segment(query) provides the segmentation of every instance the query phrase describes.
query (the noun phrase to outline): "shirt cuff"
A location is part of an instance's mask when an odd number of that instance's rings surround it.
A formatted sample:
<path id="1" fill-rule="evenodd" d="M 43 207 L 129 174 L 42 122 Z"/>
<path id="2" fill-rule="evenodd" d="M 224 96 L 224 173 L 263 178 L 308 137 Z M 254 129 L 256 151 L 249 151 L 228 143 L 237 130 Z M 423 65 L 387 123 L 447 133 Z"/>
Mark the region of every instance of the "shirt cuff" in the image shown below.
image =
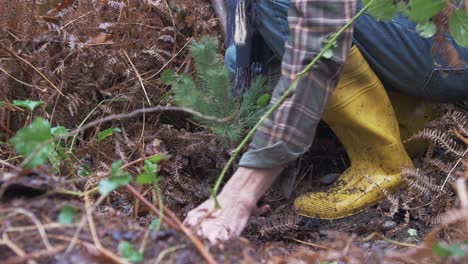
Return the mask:
<path id="1" fill-rule="evenodd" d="M 295 160 L 303 154 L 305 150 L 300 150 L 300 151 L 291 149 L 283 140 L 275 144 L 257 149 L 251 149 L 244 153 L 238 165 L 243 167 L 262 168 L 274 168 L 285 165 Z"/>

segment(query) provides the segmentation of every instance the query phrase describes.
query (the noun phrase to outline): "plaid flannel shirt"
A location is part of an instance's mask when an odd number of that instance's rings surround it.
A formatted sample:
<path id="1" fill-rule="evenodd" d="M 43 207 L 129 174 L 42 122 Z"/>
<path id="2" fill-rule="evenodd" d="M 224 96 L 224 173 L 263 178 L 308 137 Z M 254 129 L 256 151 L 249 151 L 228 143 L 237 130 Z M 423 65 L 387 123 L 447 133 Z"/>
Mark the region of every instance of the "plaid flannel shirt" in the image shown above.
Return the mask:
<path id="1" fill-rule="evenodd" d="M 353 29 L 349 28 L 339 39 L 332 58 L 328 59 L 322 58 L 298 84 L 290 95 L 274 113 L 271 117 L 264 121 L 256 132 L 248 150 L 241 158 L 240 166 L 259 168 L 271 168 L 281 166 L 293 161 L 309 149 L 314 139 L 316 128 L 329 98 L 333 93 L 352 42 Z M 282 76 L 274 90 L 270 104 L 274 104 L 289 87 L 296 77 L 314 58 L 323 48 L 325 39 L 332 33 L 339 31 L 355 14 L 358 0 L 291 0 L 288 15 L 288 20 L 290 32 L 282 62 Z"/>

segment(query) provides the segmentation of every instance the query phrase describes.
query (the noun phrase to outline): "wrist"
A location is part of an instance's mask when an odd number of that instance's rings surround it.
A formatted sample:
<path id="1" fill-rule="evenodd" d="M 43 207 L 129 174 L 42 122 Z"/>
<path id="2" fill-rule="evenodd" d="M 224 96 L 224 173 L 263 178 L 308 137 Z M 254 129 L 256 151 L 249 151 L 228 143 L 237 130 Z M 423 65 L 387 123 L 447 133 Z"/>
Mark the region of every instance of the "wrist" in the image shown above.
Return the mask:
<path id="1" fill-rule="evenodd" d="M 270 169 L 259 169 L 255 168 L 239 167 L 239 168 L 225 185 L 219 195 L 220 198 L 236 201 L 247 207 L 254 207 L 263 194 L 271 187 L 283 169 L 283 167 L 279 167 Z"/>

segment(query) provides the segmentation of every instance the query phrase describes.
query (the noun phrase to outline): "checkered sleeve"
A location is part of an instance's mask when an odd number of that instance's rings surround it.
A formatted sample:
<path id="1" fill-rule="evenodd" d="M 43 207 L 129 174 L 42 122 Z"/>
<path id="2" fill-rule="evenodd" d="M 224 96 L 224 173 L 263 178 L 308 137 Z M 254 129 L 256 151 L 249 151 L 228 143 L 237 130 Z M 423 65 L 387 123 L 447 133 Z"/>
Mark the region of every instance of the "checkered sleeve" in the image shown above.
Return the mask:
<path id="1" fill-rule="evenodd" d="M 334 90 L 352 42 L 353 29 L 349 28 L 338 40 L 333 57 L 329 59 L 322 58 L 296 86 L 290 95 L 273 114 L 272 116 L 264 121 L 256 132 L 247 152 L 241 157 L 240 166 L 259 168 L 268 168 L 277 167 L 293 161 L 309 149 L 314 139 L 316 128 L 329 98 Z M 274 90 L 270 104 L 275 104 L 293 82 L 299 72 L 305 68 L 323 48 L 325 39 L 332 33 L 337 32 L 356 14 L 357 0 L 291 0 L 288 15 L 290 33 L 282 63 L 282 76 Z"/>

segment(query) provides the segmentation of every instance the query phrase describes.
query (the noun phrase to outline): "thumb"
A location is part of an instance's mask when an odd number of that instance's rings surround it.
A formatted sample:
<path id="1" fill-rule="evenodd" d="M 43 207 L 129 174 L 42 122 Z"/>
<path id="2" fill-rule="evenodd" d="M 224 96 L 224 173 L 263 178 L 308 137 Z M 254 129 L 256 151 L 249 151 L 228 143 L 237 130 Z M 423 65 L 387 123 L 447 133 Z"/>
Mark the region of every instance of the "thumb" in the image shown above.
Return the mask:
<path id="1" fill-rule="evenodd" d="M 255 207 L 251 214 L 251 216 L 260 216 L 266 213 L 271 210 L 271 209 L 270 205 L 266 204 L 267 205 L 264 205 L 260 207 Z"/>

